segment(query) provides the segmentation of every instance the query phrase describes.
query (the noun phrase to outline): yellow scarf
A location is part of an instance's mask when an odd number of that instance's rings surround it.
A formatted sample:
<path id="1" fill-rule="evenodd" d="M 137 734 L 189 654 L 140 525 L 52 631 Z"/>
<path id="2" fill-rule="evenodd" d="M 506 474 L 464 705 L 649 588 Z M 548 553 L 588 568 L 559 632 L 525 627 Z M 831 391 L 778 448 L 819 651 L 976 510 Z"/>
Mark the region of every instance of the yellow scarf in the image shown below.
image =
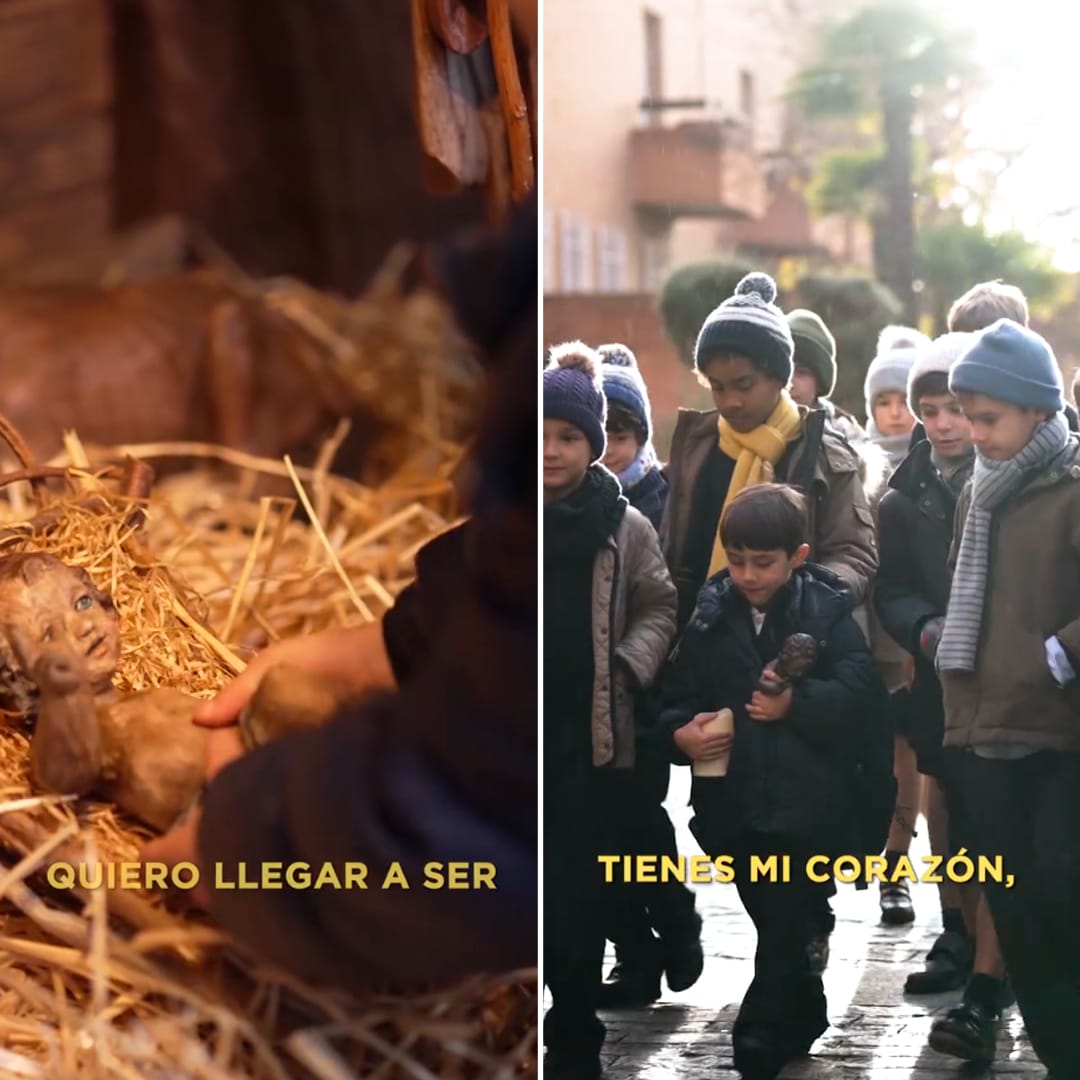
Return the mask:
<path id="1" fill-rule="evenodd" d="M 737 432 L 721 415 L 718 421 L 719 445 L 722 452 L 735 461 L 735 469 L 726 495 L 721 514 L 741 490 L 756 483 L 773 481 L 774 475 L 773 466 L 780 460 L 788 444 L 800 435 L 802 428 L 801 416 L 797 406 L 787 392 L 783 390 L 777 405 L 764 423 L 748 433 Z M 708 573 L 710 577 L 727 567 L 727 556 L 722 542 L 719 521 Z"/>

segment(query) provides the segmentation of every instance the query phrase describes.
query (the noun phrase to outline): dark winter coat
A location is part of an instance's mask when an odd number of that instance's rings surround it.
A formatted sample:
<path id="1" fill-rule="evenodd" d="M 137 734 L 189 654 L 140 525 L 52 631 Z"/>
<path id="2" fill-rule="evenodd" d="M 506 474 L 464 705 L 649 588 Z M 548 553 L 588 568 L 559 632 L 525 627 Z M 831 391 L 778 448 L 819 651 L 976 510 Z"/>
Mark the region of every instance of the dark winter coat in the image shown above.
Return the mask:
<path id="1" fill-rule="evenodd" d="M 726 570 L 712 578 L 700 593 L 698 605 L 674 654 L 666 676 L 661 727 L 671 735 L 696 715 L 728 707 L 734 712 L 734 736 L 728 774 L 725 778 L 695 778 L 695 806 L 717 819 L 704 825 L 710 838 L 754 832 L 786 836 L 838 852 L 858 850 L 852 827 L 857 805 L 853 777 L 860 758 L 861 729 L 882 711 L 885 691 L 865 638 L 852 617 L 852 596 L 837 576 L 819 565 L 805 564 L 771 601 L 761 633 L 756 636 L 749 605 L 734 587 Z M 765 664 L 776 657 L 784 640 L 793 633 L 809 633 L 818 641 L 819 657 L 810 674 L 796 683 L 789 716 L 769 724 L 748 718 L 746 709 Z M 670 744 L 673 762 L 689 764 L 672 739 Z"/>
<path id="2" fill-rule="evenodd" d="M 624 493 L 631 506 L 646 517 L 653 526 L 655 530 L 659 531 L 668 494 L 668 484 L 659 466 L 651 469 L 635 484 Z"/>
<path id="3" fill-rule="evenodd" d="M 535 200 L 521 211 L 511 231 L 465 252 L 451 251 L 441 263 L 443 280 L 464 291 L 453 299 L 459 322 L 484 351 L 490 402 L 474 445 L 469 522 L 428 545 L 418 557 L 416 583 L 383 626 L 399 689 L 352 708 L 321 729 L 290 737 L 246 754 L 223 769 L 207 788 L 198 839 L 202 864 L 235 867 L 240 862 L 366 863 L 368 889 L 214 890 L 211 910 L 223 925 L 267 961 L 312 982 L 356 990 L 442 985 L 472 974 L 535 965 L 537 893 L 537 475 L 535 462 L 537 217 Z M 451 861 L 493 862 L 496 889 L 424 889 L 424 864 Z M 398 861 L 411 887 L 379 887 L 391 863 Z"/>
<path id="4" fill-rule="evenodd" d="M 635 757 L 635 694 L 651 687 L 667 656 L 675 633 L 675 590 L 660 552 L 656 531 L 642 515 L 628 505 L 614 476 L 600 464 L 593 464 L 579 490 L 565 500 L 544 507 L 544 609 L 554 617 L 545 619 L 544 674 L 545 753 L 558 747 L 559 772 L 585 757 L 596 767 L 633 768 Z"/>
<path id="5" fill-rule="evenodd" d="M 945 746 L 964 748 L 1008 744 L 1073 753 L 1080 752 L 1080 679 L 1061 689 L 1051 674 L 1045 651 L 1046 638 L 1056 636 L 1080 672 L 1080 437 L 1073 434 L 1063 450 L 1019 491 L 993 512 L 990 530 L 990 560 L 975 673 L 948 671 L 940 673 L 946 712 Z M 957 557 L 970 500 L 970 481 L 958 502 L 950 563 Z"/>
<path id="6" fill-rule="evenodd" d="M 944 713 L 940 683 L 932 663 L 924 658 L 918 647 L 923 626 L 929 619 L 945 615 L 950 587 L 948 557 L 952 538 L 956 498 L 931 460 L 931 443 L 924 441 L 916 445 L 893 474 L 879 506 L 880 568 L 873 594 L 874 609 L 885 631 L 915 658 L 915 677 L 911 692 L 911 718 L 908 735 L 919 757 L 920 770 L 936 775 L 940 773 L 940 754 L 944 728 Z"/>

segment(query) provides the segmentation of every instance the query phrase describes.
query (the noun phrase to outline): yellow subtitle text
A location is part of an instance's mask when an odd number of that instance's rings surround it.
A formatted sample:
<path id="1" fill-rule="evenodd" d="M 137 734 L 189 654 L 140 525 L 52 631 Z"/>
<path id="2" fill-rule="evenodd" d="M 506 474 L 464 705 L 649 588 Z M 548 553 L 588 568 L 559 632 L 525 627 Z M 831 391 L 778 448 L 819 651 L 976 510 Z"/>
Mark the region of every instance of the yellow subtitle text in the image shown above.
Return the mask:
<path id="1" fill-rule="evenodd" d="M 213 863 L 201 868 L 192 862 L 182 862 L 172 865 L 163 862 L 135 861 L 90 864 L 57 861 L 49 866 L 45 877 L 53 888 L 142 890 L 169 888 L 192 891 L 202 883 L 218 890 L 397 889 L 423 888 L 430 890 L 494 890 L 496 886 L 496 867 L 490 862 L 427 862 L 418 870 L 408 870 L 398 861 L 376 868 L 362 862 L 326 863 L 290 862 Z"/>
<path id="2" fill-rule="evenodd" d="M 802 862 L 789 855 L 751 856 L 741 864 L 749 881 L 791 882 L 797 873 L 814 882 L 823 883 L 833 878 L 842 883 L 901 882 L 939 884 L 946 881 L 961 884 L 974 881 L 979 883 L 996 882 L 1010 889 L 1014 883 L 1013 874 L 1005 872 L 1002 857 L 970 856 L 964 848 L 950 858 L 937 855 L 922 856 L 919 870 L 907 855 L 900 857 L 891 871 L 884 856 L 847 854 L 838 856 L 814 855 Z M 736 858 L 731 855 L 694 855 L 688 856 L 603 854 L 598 857 L 605 883 L 658 883 L 672 881 L 694 884 L 733 883 L 738 875 Z"/>

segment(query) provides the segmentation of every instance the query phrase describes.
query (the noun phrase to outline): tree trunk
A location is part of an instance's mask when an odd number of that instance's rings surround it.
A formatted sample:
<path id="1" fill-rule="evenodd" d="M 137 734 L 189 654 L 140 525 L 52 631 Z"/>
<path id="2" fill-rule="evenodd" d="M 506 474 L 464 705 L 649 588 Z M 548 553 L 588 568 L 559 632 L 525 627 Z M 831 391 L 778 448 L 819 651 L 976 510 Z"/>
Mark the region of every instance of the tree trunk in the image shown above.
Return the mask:
<path id="1" fill-rule="evenodd" d="M 917 325 L 918 313 L 913 285 L 915 276 L 915 225 L 911 131 L 915 105 L 909 85 L 893 88 L 885 87 L 882 94 L 883 126 L 885 153 L 883 176 L 884 207 L 874 220 L 874 250 L 875 268 L 878 278 L 893 291 L 903 306 L 905 320 L 911 325 Z"/>

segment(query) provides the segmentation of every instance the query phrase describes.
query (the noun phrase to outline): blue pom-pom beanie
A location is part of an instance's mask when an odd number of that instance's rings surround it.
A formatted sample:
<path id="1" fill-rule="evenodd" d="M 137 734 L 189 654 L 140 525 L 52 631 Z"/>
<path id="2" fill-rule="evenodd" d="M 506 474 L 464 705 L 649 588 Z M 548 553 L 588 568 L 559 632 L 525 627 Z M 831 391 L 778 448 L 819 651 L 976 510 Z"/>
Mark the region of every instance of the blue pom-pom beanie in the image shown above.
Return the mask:
<path id="1" fill-rule="evenodd" d="M 623 344 L 614 343 L 599 346 L 597 350 L 602 359 L 602 380 L 603 390 L 609 404 L 618 403 L 632 414 L 642 430 L 646 441 L 651 438 L 651 409 L 647 389 L 632 351 Z"/>
<path id="2" fill-rule="evenodd" d="M 1047 341 L 1035 332 L 1003 317 L 975 336 L 974 342 L 951 367 L 949 377 L 949 392 L 977 393 L 1024 408 L 1055 413 L 1063 410 L 1064 404 L 1062 376 L 1052 349 Z"/>
<path id="3" fill-rule="evenodd" d="M 551 349 L 549 362 L 542 375 L 543 385 L 543 418 L 559 419 L 578 427 L 585 435 L 590 445 L 593 463 L 603 456 L 606 445 L 606 404 L 600 377 L 601 359 L 597 352 L 579 341 L 565 343 Z"/>

